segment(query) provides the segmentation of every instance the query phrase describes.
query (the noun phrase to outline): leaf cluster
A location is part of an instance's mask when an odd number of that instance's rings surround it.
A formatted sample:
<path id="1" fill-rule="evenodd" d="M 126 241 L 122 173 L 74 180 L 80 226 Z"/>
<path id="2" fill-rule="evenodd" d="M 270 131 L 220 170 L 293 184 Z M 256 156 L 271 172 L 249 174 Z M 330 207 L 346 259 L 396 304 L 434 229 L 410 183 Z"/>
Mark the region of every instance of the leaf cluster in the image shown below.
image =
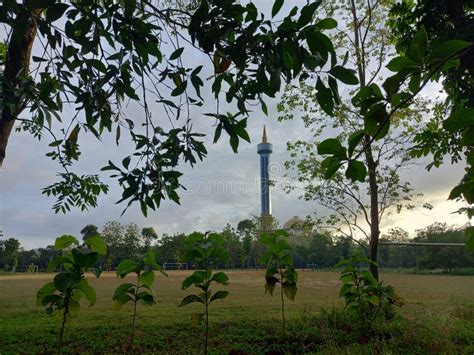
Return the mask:
<path id="1" fill-rule="evenodd" d="M 124 260 L 117 266 L 116 275 L 123 279 L 130 274 L 135 274 L 137 278 L 137 283 L 124 283 L 118 286 L 113 294 L 114 308 L 118 310 L 121 309 L 124 304 L 131 302 L 135 304 L 139 302 L 150 306 L 156 303 L 156 296 L 152 288 L 152 285 L 155 279 L 155 275 L 154 271 L 157 270 L 167 277 L 166 273 L 162 270 L 161 266 L 157 264 L 154 250 L 150 250 L 137 260 L 127 259 Z"/>
<path id="2" fill-rule="evenodd" d="M 265 282 L 265 293 L 269 293 L 272 295 L 277 284 L 280 284 L 286 297 L 293 301 L 296 295 L 297 287 L 298 275 L 293 265 L 293 260 L 290 246 L 285 238 L 288 237 L 288 233 L 283 230 L 278 230 L 270 234 L 263 234 L 261 237 L 261 242 L 266 248 L 262 257 L 262 263 L 266 265 Z"/>
<path id="3" fill-rule="evenodd" d="M 429 41 L 427 33 L 423 25 L 413 38 L 406 53 L 394 58 L 387 64 L 386 68 L 395 73 L 384 81 L 381 87 L 374 83 L 363 87 L 352 97 L 352 103 L 363 115 L 364 129 L 353 133 L 348 138 L 346 148 L 338 139 L 330 138 L 318 144 L 318 153 L 328 156 L 323 162 L 326 178 L 332 177 L 342 166 L 346 164 L 346 176 L 353 181 L 364 181 L 367 171 L 365 166 L 362 162 L 357 160 L 363 153 L 367 145 L 376 140 L 380 140 L 388 134 L 392 121 L 399 110 L 408 108 L 415 98 L 428 82 L 438 80 L 444 72 L 459 65 L 459 57 L 474 45 L 470 42 L 459 40 L 452 40 L 433 43 Z M 470 124 L 457 122 L 452 125 L 459 128 L 460 123 L 466 130 Z M 448 125 L 462 115 L 454 114 L 453 118 L 448 121 Z M 463 112 L 463 116 L 467 113 Z"/>
<path id="4" fill-rule="evenodd" d="M 212 284 L 219 284 L 225 286 L 228 284 L 228 276 L 223 272 L 212 272 L 212 266 L 216 263 L 228 260 L 228 254 L 223 247 L 224 240 L 219 234 L 213 233 L 194 233 L 189 235 L 185 242 L 185 259 L 191 261 L 200 268 L 182 282 L 182 291 L 194 286 L 202 291 L 197 294 L 191 294 L 183 298 L 178 307 L 185 306 L 192 303 L 199 303 L 205 306 L 204 312 L 193 314 L 192 319 L 194 324 L 199 323 L 204 317 L 208 317 L 207 310 L 209 305 L 217 300 L 224 299 L 228 296 L 229 291 L 220 290 L 213 292 L 211 288 Z"/>
<path id="5" fill-rule="evenodd" d="M 392 305 L 403 306 L 403 300 L 395 292 L 392 286 L 384 286 L 382 282 L 376 280 L 370 271 L 361 269 L 363 266 L 374 262 L 369 259 L 356 257 L 341 261 L 337 266 L 343 266 L 340 279 L 342 283 L 339 295 L 344 298 L 347 309 L 356 313 L 370 323 L 377 316 L 382 313 L 386 316 L 393 314 L 391 309 Z"/>
<path id="6" fill-rule="evenodd" d="M 89 301 L 90 306 L 94 305 L 96 301 L 96 295 L 94 290 L 85 278 L 84 273 L 88 270 L 92 270 L 98 278 L 101 270 L 96 267 L 97 263 L 106 253 L 107 247 L 104 241 L 99 237 L 89 237 L 81 246 L 75 237 L 69 235 L 65 235 L 55 240 L 55 249 L 64 251 L 63 255 L 57 257 L 50 262 L 47 271 L 52 272 L 58 269 L 64 270 L 55 275 L 53 282 L 48 283 L 38 290 L 36 298 L 37 304 L 46 307 L 46 312 L 50 314 L 57 310 L 64 310 L 65 315 L 75 314 L 80 308 L 80 300 L 84 298 Z"/>

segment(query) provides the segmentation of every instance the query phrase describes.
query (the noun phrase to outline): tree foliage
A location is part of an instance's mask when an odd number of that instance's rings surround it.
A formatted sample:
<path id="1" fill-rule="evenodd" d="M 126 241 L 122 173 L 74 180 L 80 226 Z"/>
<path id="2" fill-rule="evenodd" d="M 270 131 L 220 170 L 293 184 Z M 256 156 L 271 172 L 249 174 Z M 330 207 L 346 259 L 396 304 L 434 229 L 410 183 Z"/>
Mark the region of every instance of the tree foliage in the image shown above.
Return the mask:
<path id="1" fill-rule="evenodd" d="M 246 128 L 250 104 L 260 103 L 263 112 L 267 114 L 266 97 L 275 97 L 282 84 L 309 72 L 324 77 L 323 67 L 334 68 L 340 78 L 348 74 L 337 62 L 334 47 L 323 31 L 332 26 L 332 20 L 312 21 L 322 1 L 311 2 L 300 8 L 294 6 L 288 14 L 280 14 L 282 1 L 276 1 L 272 18 L 266 18 L 251 2 L 243 5 L 236 1 L 205 1 L 181 7 L 179 2 L 130 1 L 122 2 L 110 0 L 97 2 L 86 0 L 63 3 L 55 0 L 31 1 L 24 2 L 8 1 L 1 5 L 0 20 L 7 28 L 7 40 L 2 78 L 0 133 L 0 162 L 4 160 L 8 139 L 14 126 L 39 138 L 49 136 L 51 151 L 46 155 L 60 164 L 59 180 L 42 191 L 57 198 L 54 208 L 55 212 L 68 212 L 73 206 L 83 210 L 97 205 L 97 196 L 108 191 L 108 186 L 101 182 L 98 175 L 81 175 L 74 171 L 73 163 L 81 157 L 81 144 L 86 134 L 101 139 L 109 132 L 114 132 L 117 145 L 126 133 L 133 144 L 133 150 L 119 162 L 109 161 L 102 170 L 109 171 L 124 190 L 118 202 L 139 203 L 143 214 L 160 206 L 163 198 L 179 203 L 180 173 L 177 169 L 180 162 L 195 164 L 207 155 L 202 132 L 196 131 L 193 118 L 205 101 L 201 95 L 207 81 L 217 103 L 222 99 L 237 109 L 237 113 L 204 112 L 215 127 L 214 141 L 218 141 L 223 131 L 228 135 L 231 148 L 237 152 L 240 140 L 250 141 Z M 331 107 L 334 93 L 320 81 L 322 106 Z M 127 105 L 142 108 L 142 115 L 127 116 Z M 194 65 L 187 63 L 193 55 L 206 60 L 206 65 Z M 151 101 L 159 109 L 160 114 L 151 111 Z M 33 50 L 35 44 L 40 47 L 39 53 Z"/>
<path id="2" fill-rule="evenodd" d="M 92 270 L 97 277 L 99 277 L 101 270 L 96 267 L 97 262 L 106 254 L 107 247 L 104 241 L 99 237 L 90 237 L 81 245 L 75 237 L 68 235 L 64 235 L 56 239 L 55 244 L 55 248 L 64 251 L 63 255 L 57 257 L 48 264 L 48 271 L 52 272 L 59 268 L 63 271 L 56 274 L 53 282 L 48 283 L 38 290 L 36 297 L 37 305 L 46 307 L 46 313 L 51 314 L 55 311 L 62 311 L 62 321 L 58 341 L 58 353 L 60 353 L 62 345 L 65 326 L 68 319 L 79 311 L 80 307 L 80 300 L 84 298 L 88 301 L 90 306 L 94 305 L 96 301 L 96 294 L 93 288 L 89 284 L 84 275 L 85 271 Z"/>
<path id="3" fill-rule="evenodd" d="M 433 73 L 433 78 L 442 80 L 442 84 L 447 96 L 443 106 L 441 106 L 442 114 L 435 112 L 427 129 L 418 133 L 416 139 L 417 145 L 413 151 L 413 155 L 424 156 L 431 154 L 434 161 L 428 165 L 428 169 L 441 164 L 444 156 L 450 156 L 453 163 L 462 159 L 466 162 L 465 175 L 456 187 L 450 192 L 449 199 L 466 201 L 468 206 L 460 209 L 459 212 L 465 212 L 470 219 L 474 214 L 474 149 L 474 79 L 474 33 L 472 29 L 472 13 L 474 6 L 473 1 L 438 1 L 403 2 L 393 6 L 391 13 L 392 40 L 396 43 L 399 53 L 408 57 L 413 57 L 417 43 L 421 43 L 420 60 L 426 62 L 426 57 L 430 61 L 440 61 Z M 474 234 L 467 231 L 466 236 L 470 237 L 468 246 L 474 250 Z M 422 27 L 416 34 L 413 29 Z"/>

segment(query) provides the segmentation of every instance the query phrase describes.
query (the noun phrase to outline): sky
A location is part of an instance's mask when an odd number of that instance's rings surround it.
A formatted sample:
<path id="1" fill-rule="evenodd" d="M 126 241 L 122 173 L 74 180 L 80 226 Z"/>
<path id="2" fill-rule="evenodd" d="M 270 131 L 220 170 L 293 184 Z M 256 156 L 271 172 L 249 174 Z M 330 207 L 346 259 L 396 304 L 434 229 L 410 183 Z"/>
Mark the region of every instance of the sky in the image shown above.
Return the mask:
<path id="1" fill-rule="evenodd" d="M 136 222 L 140 227 L 153 226 L 158 234 L 212 230 L 221 230 L 227 222 L 234 226 L 241 220 L 258 216 L 260 209 L 259 182 L 259 158 L 255 148 L 261 139 L 263 124 L 267 126 L 268 137 L 274 148 L 271 158 L 271 178 L 277 183 L 272 192 L 273 216 L 282 224 L 293 216 L 321 215 L 322 211 L 317 201 L 306 202 L 300 199 L 298 193 L 287 194 L 283 190 L 285 170 L 282 164 L 289 158 L 285 143 L 299 139 L 310 139 L 310 134 L 299 119 L 278 123 L 276 106 L 280 98 L 268 100 L 269 114 L 267 118 L 258 108 L 248 116 L 248 129 L 252 143 L 241 142 L 238 155 L 233 153 L 224 134 L 218 144 L 212 144 L 213 132 L 212 122 L 202 116 L 201 112 L 212 111 L 216 104 L 209 90 L 204 90 L 206 105 L 197 112 L 192 112 L 196 127 L 206 133 L 205 141 L 209 152 L 207 158 L 193 168 L 184 165 L 180 168 L 184 173 L 183 183 L 188 189 L 181 193 L 181 206 L 166 200 L 156 212 L 150 211 L 147 218 L 143 217 L 138 205 L 134 205 L 121 216 L 124 205 L 114 204 L 120 197 L 121 191 L 116 182 L 108 178 L 106 173 L 100 175 L 111 187 L 109 194 L 99 198 L 99 206 L 87 212 L 73 211 L 67 214 L 55 214 L 51 207 L 55 200 L 40 193 L 42 188 L 56 181 L 57 165 L 44 156 L 48 149 L 46 141 L 38 141 L 26 133 L 13 132 L 7 151 L 7 157 L 0 173 L 0 227 L 5 237 L 14 237 L 20 240 L 24 248 L 42 247 L 53 243 L 55 238 L 64 234 L 79 235 L 82 228 L 88 224 L 94 224 L 102 228 L 106 221 L 117 220 L 123 223 Z M 402 172 L 402 177 L 409 179 L 416 191 L 424 194 L 423 202 L 432 204 L 435 208 L 429 211 L 421 208 L 392 215 L 382 224 L 382 233 L 395 226 L 404 228 L 414 237 L 414 231 L 436 222 L 461 225 L 467 222 L 466 217 L 451 213 L 462 206 L 447 199 L 450 190 L 464 174 L 462 165 L 453 166 L 448 164 L 428 172 L 424 168 L 425 161 L 410 169 Z M 96 173 L 110 160 L 119 162 L 131 148 L 125 138 L 116 147 L 114 134 L 107 134 L 101 143 L 91 136 L 80 135 L 79 141 L 82 151 L 82 158 L 75 168 L 76 172 L 91 174 Z M 185 59 L 192 64 L 200 64 L 205 58 L 189 54 Z M 131 118 L 137 114 L 138 107 L 131 105 L 124 110 Z M 160 121 L 160 109 L 152 104 L 151 109 L 155 119 Z M 424 93 L 428 96 L 435 95 L 439 88 L 433 87 Z"/>

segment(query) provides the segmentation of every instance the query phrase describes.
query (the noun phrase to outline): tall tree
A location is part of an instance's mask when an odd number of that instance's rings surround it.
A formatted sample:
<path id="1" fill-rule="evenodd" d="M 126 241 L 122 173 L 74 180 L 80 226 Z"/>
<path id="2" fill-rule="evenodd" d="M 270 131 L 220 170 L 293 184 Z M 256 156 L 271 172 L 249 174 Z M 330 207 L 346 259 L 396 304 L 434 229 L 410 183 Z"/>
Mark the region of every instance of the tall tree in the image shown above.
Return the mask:
<path id="1" fill-rule="evenodd" d="M 20 249 L 20 245 L 21 245 L 19 240 L 14 238 L 8 238 L 8 239 L 0 241 L 0 254 L 2 265 L 4 269 L 13 270 L 18 266 L 18 257 Z"/>
<path id="2" fill-rule="evenodd" d="M 99 236 L 100 232 L 99 234 L 98 228 L 97 226 L 90 224 L 88 225 L 86 225 L 80 232 L 82 236 L 83 241 L 86 241 L 88 238 L 96 236 Z"/>
<path id="3" fill-rule="evenodd" d="M 146 249 L 150 248 L 150 247 L 154 241 L 155 242 L 158 238 L 158 236 L 156 232 L 153 227 L 143 227 L 142 230 L 141 234 L 143 239 L 144 245 Z"/>
<path id="4" fill-rule="evenodd" d="M 378 280 L 378 269 L 377 265 L 381 222 L 393 211 L 401 212 L 402 208 L 414 208 L 416 197 L 409 182 L 401 180 L 400 170 L 412 164 L 408 149 L 414 134 L 420 129 L 422 118 L 427 106 L 427 102 L 417 102 L 411 107 L 398 112 L 396 119 L 392 120 L 390 132 L 378 141 L 372 141 L 369 133 L 370 127 L 363 121 L 363 111 L 357 107 L 357 96 L 353 97 L 355 90 L 347 92 L 328 106 L 318 105 L 318 98 L 326 94 L 319 78 L 314 86 L 314 77 L 309 77 L 297 87 L 290 86 L 279 106 L 283 119 L 293 118 L 295 112 L 302 112 L 303 123 L 312 131 L 312 140 L 301 140 L 287 144 L 292 158 L 285 166 L 296 172 L 297 179 L 303 186 L 302 197 L 306 200 L 316 201 L 324 207 L 327 217 L 319 220 L 320 226 L 332 228 L 358 242 L 365 249 L 365 244 L 358 241 L 359 236 L 368 240 L 367 254 L 374 263 L 369 264 L 372 274 Z M 332 36 L 343 62 L 355 68 L 354 73 L 338 65 L 329 71 L 328 85 L 337 93 L 337 78 L 348 84 L 358 84 L 360 91 L 384 80 L 382 68 L 388 57 L 394 53 L 394 48 L 387 43 L 389 35 L 384 22 L 389 10 L 386 2 L 371 0 L 360 2 L 351 0 L 330 2 L 325 5 L 326 14 L 341 19 L 336 28 L 336 22 L 327 25 L 334 29 Z M 321 155 L 334 154 L 345 155 L 347 151 L 338 141 L 349 140 L 348 153 L 352 155 L 357 141 L 365 142 L 361 154 L 364 158 L 364 163 L 355 161 L 349 162 L 348 173 L 336 172 L 341 164 L 335 164 L 329 177 L 327 167 L 332 163 L 332 157 L 321 159 Z M 336 139 L 321 141 L 327 134 L 337 134 Z M 292 183 L 289 190 L 297 187 Z"/>
<path id="5" fill-rule="evenodd" d="M 110 271 L 117 262 L 117 258 L 122 254 L 121 251 L 125 234 L 125 228 L 120 222 L 116 221 L 109 221 L 103 227 L 101 235 L 107 245 L 107 253 L 105 257 L 106 267 Z"/>
<path id="6" fill-rule="evenodd" d="M 247 130 L 248 104 L 260 104 L 263 112 L 268 113 L 264 98 L 275 96 L 284 81 L 288 82 L 300 75 L 303 67 L 317 75 L 323 75 L 322 66 L 336 66 L 333 46 L 325 34 L 323 23 L 313 23 L 314 16 L 321 2 L 315 1 L 299 8 L 294 6 L 288 14 L 280 14 L 283 1 L 275 0 L 269 19 L 250 2 L 212 0 L 186 3 L 179 1 L 101 1 L 81 0 L 64 3 L 57 0 L 27 1 L 4 1 L 0 7 L 0 21 L 6 28 L 6 44 L 1 49 L 0 164 L 4 162 L 8 142 L 14 127 L 44 140 L 48 137 L 51 151 L 46 155 L 60 164 L 59 180 L 42 191 L 57 198 L 53 207 L 56 212 L 66 212 L 74 206 L 83 210 L 97 205 L 97 195 L 108 192 L 108 186 L 101 182 L 98 175 L 86 175 L 75 172 L 73 165 L 81 156 L 80 144 L 88 134 L 99 139 L 107 133 L 114 131 L 117 145 L 127 133 L 134 147 L 119 164 L 109 161 L 103 169 L 110 171 L 123 189 L 121 203 L 139 203 L 143 213 L 158 207 L 164 198 L 179 203 L 180 173 L 176 168 L 181 161 L 193 165 L 207 155 L 202 132 L 195 130 L 194 120 L 205 100 L 201 95 L 201 89 L 208 82 L 217 105 L 224 98 L 237 113 L 220 114 L 219 110 L 205 114 L 215 128 L 214 142 L 219 140 L 223 130 L 229 136 L 232 149 L 237 152 L 240 139 L 249 141 Z M 132 116 L 127 116 L 125 108 L 129 103 L 143 108 L 141 116 L 135 109 Z M 188 64 L 196 58 L 202 59 L 203 65 Z M 152 100 L 159 107 L 150 108 Z"/>

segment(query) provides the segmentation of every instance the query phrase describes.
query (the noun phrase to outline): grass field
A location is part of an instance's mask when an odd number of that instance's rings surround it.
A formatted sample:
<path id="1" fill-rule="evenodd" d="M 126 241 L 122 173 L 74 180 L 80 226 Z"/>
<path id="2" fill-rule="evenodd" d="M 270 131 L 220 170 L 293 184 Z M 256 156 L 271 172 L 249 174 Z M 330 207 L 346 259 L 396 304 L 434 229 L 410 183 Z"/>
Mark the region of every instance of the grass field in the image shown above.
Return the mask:
<path id="1" fill-rule="evenodd" d="M 230 282 L 227 288 L 231 293 L 226 300 L 213 303 L 211 311 L 210 347 L 217 353 L 283 353 L 287 352 L 366 353 L 378 352 L 383 353 L 430 353 L 474 353 L 474 276 L 460 276 L 382 274 L 384 283 L 393 285 L 398 293 L 405 299 L 406 305 L 398 311 L 399 316 L 390 329 L 391 337 L 365 343 L 342 339 L 352 332 L 346 329 L 340 334 L 326 334 L 327 329 L 321 326 L 321 310 L 344 306 L 338 296 L 339 274 L 335 272 L 300 272 L 299 290 L 295 302 L 288 302 L 289 331 L 284 340 L 280 340 L 279 315 L 279 297 L 264 295 L 264 280 L 262 271 L 228 271 Z M 42 308 L 35 305 L 35 293 L 45 283 L 52 279 L 52 274 L 0 276 L 0 353 L 47 353 L 53 351 L 59 324 L 59 316 L 47 316 Z M 138 328 L 135 352 L 179 353 L 197 353 L 202 349 L 200 336 L 202 329 L 192 327 L 189 320 L 192 313 L 196 312 L 199 306 L 192 305 L 182 308 L 176 307 L 181 298 L 188 294 L 180 289 L 181 282 L 190 272 L 170 271 L 168 277 L 156 276 L 155 288 L 159 301 L 154 307 L 139 306 Z M 92 352 L 120 353 L 125 351 L 131 322 L 131 307 L 125 307 L 121 312 L 113 311 L 111 297 L 116 286 L 122 282 L 112 273 L 103 273 L 100 279 L 89 277 L 97 293 L 97 304 L 91 308 L 84 304 L 80 314 L 67 325 L 65 350 L 75 353 Z"/>

